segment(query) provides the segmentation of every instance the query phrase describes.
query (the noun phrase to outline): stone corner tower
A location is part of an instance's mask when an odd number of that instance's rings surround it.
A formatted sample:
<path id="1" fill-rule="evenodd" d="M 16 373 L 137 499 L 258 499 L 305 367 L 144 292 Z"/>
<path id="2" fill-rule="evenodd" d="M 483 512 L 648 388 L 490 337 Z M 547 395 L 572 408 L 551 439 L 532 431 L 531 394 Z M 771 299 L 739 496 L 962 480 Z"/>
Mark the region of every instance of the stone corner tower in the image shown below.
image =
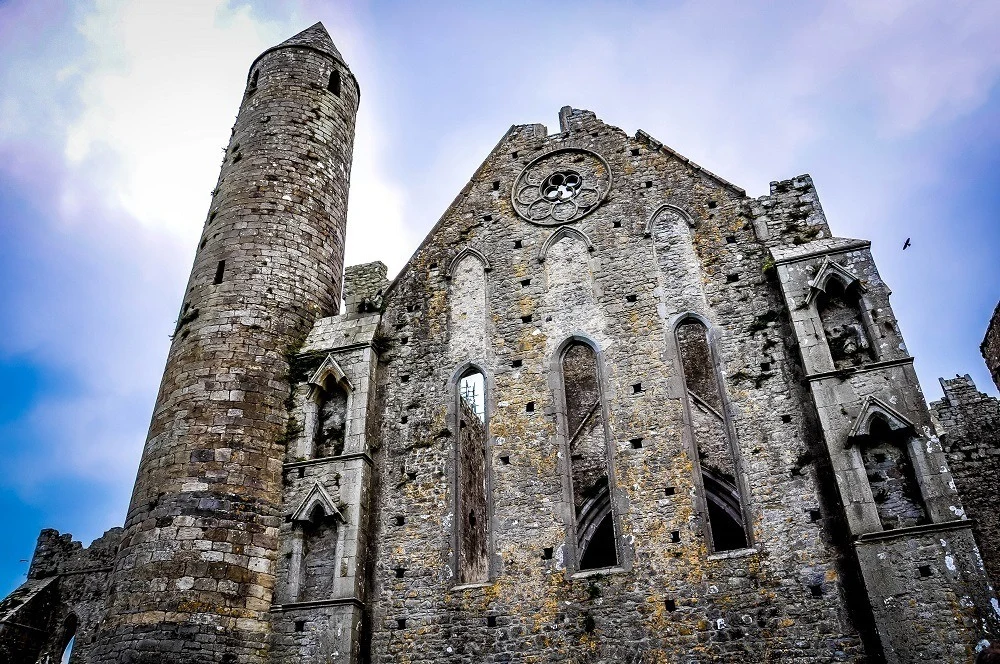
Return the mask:
<path id="1" fill-rule="evenodd" d="M 265 52 L 253 62 L 183 300 L 112 575 L 108 611 L 94 648 L 94 662 L 219 662 L 246 664 L 266 661 L 282 497 L 281 471 L 286 433 L 289 355 L 299 348 L 317 318 L 339 313 L 349 181 L 360 87 L 324 27 L 318 23 Z"/>

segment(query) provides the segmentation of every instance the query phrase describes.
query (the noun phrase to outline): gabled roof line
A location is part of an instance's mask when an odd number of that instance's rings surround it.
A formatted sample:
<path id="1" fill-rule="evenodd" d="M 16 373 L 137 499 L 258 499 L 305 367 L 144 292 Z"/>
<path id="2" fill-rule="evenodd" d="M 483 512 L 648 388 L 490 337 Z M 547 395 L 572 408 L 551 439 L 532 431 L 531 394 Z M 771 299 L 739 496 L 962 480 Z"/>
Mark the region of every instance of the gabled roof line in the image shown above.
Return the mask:
<path id="1" fill-rule="evenodd" d="M 746 191 L 725 179 L 706 169 L 662 143 L 643 130 L 640 129 L 636 131 L 635 140 L 649 144 L 653 148 L 659 150 L 671 156 L 680 161 L 694 170 L 705 175 L 742 196 L 746 196 Z"/>

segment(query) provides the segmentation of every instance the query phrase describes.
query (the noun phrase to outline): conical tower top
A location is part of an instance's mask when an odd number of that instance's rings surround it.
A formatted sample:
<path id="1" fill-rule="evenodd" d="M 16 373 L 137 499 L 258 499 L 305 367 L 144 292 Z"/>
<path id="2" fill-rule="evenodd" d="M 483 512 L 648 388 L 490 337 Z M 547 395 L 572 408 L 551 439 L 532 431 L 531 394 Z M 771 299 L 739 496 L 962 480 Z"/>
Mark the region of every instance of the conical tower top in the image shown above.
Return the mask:
<path id="1" fill-rule="evenodd" d="M 300 46 L 315 49 L 332 56 L 346 66 L 343 57 L 333 42 L 328 32 L 321 22 L 318 22 L 269 50 L 277 49 L 290 46 Z"/>

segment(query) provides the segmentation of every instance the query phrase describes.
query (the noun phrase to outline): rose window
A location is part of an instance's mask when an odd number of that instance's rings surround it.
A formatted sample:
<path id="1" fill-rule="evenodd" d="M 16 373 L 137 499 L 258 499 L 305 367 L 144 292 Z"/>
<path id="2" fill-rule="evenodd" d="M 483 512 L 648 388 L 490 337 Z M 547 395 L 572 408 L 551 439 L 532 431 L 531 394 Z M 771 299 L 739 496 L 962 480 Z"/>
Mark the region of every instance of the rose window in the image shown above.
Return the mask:
<path id="1" fill-rule="evenodd" d="M 610 173 L 606 163 L 598 154 L 582 149 L 566 148 L 543 155 L 526 166 L 517 180 L 512 195 L 512 202 L 517 213 L 528 221 L 543 225 L 554 225 L 572 222 L 584 216 L 596 208 L 606 195 L 610 187 Z"/>

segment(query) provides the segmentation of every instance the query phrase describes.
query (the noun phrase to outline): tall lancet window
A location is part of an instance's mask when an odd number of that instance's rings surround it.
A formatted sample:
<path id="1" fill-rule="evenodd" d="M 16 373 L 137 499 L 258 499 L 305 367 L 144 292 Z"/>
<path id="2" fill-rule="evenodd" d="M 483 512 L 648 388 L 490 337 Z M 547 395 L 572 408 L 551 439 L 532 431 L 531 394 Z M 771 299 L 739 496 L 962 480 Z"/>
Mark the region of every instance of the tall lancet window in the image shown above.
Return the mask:
<path id="1" fill-rule="evenodd" d="M 581 341 L 572 341 L 562 354 L 561 363 L 566 413 L 566 421 L 575 522 L 577 567 L 582 570 L 616 566 L 619 560 L 612 507 L 611 482 L 611 461 L 604 418 L 604 405 L 596 352 L 590 345 Z"/>
<path id="2" fill-rule="evenodd" d="M 719 380 L 706 326 L 699 319 L 687 318 L 676 327 L 676 340 L 681 358 L 686 398 L 686 414 L 696 456 L 696 479 L 702 486 L 703 508 L 707 515 L 706 532 L 710 551 L 724 551 L 745 548 L 749 542 L 737 457 L 737 450 L 727 413 L 724 390 Z"/>
<path id="3" fill-rule="evenodd" d="M 457 582 L 463 584 L 486 582 L 489 578 L 489 506 L 487 457 L 488 451 L 488 413 L 485 376 L 477 367 L 470 367 L 461 377 L 457 384 L 458 447 L 456 457 L 456 507 L 455 516 L 457 547 Z"/>

